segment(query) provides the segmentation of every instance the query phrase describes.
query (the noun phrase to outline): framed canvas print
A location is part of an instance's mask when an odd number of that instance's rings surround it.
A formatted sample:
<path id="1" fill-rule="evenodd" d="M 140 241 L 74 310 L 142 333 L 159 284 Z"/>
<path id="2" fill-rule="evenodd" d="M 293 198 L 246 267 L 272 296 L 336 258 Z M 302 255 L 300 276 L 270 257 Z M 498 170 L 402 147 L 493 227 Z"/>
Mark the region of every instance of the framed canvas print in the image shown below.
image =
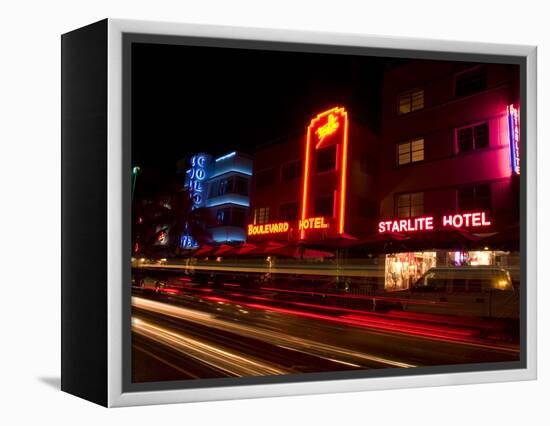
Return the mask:
<path id="1" fill-rule="evenodd" d="M 536 366 L 536 47 L 116 20 L 107 19 L 62 35 L 62 390 L 106 406 L 132 405 L 535 379 Z"/>

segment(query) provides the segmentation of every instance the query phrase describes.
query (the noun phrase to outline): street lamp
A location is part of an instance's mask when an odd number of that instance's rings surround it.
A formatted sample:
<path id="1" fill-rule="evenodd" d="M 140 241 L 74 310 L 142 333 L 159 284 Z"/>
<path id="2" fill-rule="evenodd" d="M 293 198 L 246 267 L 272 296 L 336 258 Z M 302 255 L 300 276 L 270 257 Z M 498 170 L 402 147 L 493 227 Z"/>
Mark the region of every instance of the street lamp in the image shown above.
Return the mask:
<path id="1" fill-rule="evenodd" d="M 134 166 L 132 169 L 132 201 L 133 199 L 136 183 L 137 177 L 141 172 L 141 170 L 139 166 Z"/>

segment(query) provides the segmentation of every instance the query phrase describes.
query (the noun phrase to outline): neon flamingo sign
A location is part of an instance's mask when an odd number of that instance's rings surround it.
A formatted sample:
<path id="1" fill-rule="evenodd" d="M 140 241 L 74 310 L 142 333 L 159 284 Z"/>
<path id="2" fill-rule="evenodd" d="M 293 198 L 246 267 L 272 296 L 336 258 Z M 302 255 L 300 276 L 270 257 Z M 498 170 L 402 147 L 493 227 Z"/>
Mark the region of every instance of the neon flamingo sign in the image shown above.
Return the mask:
<path id="1" fill-rule="evenodd" d="M 316 149 L 318 149 L 326 137 L 334 133 L 339 127 L 339 122 L 337 117 L 333 114 L 329 114 L 327 121 L 327 123 L 318 128 L 315 133 L 319 137 L 319 141 L 316 146 Z"/>
<path id="2" fill-rule="evenodd" d="M 311 120 L 307 130 L 305 150 L 305 160 L 303 180 L 302 202 L 301 209 L 301 220 L 304 221 L 311 217 L 309 198 L 311 190 L 314 189 L 315 182 L 311 172 L 312 165 L 315 161 L 313 158 L 315 151 L 331 145 L 337 145 L 337 153 L 336 170 L 340 173 L 338 189 L 335 192 L 335 207 L 336 227 L 337 233 L 344 234 L 346 198 L 347 172 L 348 138 L 348 115 L 344 107 L 335 107 L 319 114 Z M 304 240 L 307 227 L 303 226 L 300 231 L 300 238 Z M 317 136 L 317 143 L 312 142 L 315 136 Z"/>

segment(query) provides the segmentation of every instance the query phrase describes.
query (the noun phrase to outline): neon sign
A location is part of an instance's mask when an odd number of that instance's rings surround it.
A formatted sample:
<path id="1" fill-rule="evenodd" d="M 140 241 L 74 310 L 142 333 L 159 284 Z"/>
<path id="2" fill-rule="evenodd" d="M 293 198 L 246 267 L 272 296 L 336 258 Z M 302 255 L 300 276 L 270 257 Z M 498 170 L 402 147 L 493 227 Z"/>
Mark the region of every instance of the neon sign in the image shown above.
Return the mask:
<path id="1" fill-rule="evenodd" d="M 339 127 L 339 123 L 337 117 L 333 114 L 329 114 L 327 121 L 327 123 L 320 127 L 315 132 L 319 139 L 319 141 L 316 147 L 318 149 L 321 144 L 325 138 L 327 136 L 334 133 Z"/>
<path id="2" fill-rule="evenodd" d="M 247 232 L 249 236 L 254 235 L 260 235 L 282 233 L 288 232 L 290 228 L 289 222 L 281 222 L 259 225 L 253 224 L 249 224 L 247 228 Z M 325 229 L 329 228 L 329 224 L 326 222 L 324 217 L 312 217 L 310 218 L 302 219 L 298 220 L 297 224 L 300 231 L 308 229 Z"/>
<path id="3" fill-rule="evenodd" d="M 434 230 L 434 216 L 421 217 L 382 221 L 379 222 L 378 229 L 379 233 L 403 233 Z M 456 228 L 454 229 L 466 228 L 487 227 L 492 225 L 486 212 L 472 212 L 468 213 L 444 215 L 440 219 L 440 224 L 442 228 Z"/>
<path id="4" fill-rule="evenodd" d="M 207 176 L 208 156 L 205 154 L 198 154 L 191 157 L 190 164 L 191 168 L 187 172 L 188 179 L 186 185 L 189 190 L 189 195 L 192 201 L 192 210 L 203 206 L 205 200 L 204 191 L 204 181 Z"/>
<path id="5" fill-rule="evenodd" d="M 325 221 L 324 217 L 315 217 L 311 218 L 303 219 L 299 220 L 298 225 L 299 230 L 314 229 L 325 229 L 329 227 L 329 226 Z"/>
<path id="6" fill-rule="evenodd" d="M 191 236 L 186 234 L 181 236 L 180 241 L 180 247 L 184 249 L 194 249 L 198 247 L 198 242 Z"/>
<path id="7" fill-rule="evenodd" d="M 248 235 L 259 235 L 279 233 L 283 233 L 289 230 L 289 222 L 277 222 L 279 223 L 264 224 L 260 225 L 248 224 Z"/>
<path id="8" fill-rule="evenodd" d="M 507 108 L 508 123 L 509 131 L 510 157 L 511 169 L 514 174 L 519 175 L 520 173 L 520 138 L 519 115 L 519 110 L 511 103 Z"/>
<path id="9" fill-rule="evenodd" d="M 315 150 L 320 149 L 329 144 L 337 145 L 337 157 L 336 168 L 340 172 L 339 184 L 335 192 L 335 198 L 337 200 L 335 214 L 337 227 L 336 231 L 340 234 L 344 233 L 346 199 L 347 171 L 348 131 L 348 115 L 344 107 L 336 107 L 329 110 L 322 112 L 312 119 L 308 127 L 306 138 L 301 213 L 301 221 L 305 220 L 310 216 L 309 196 L 310 192 L 315 189 L 315 183 L 311 171 Z M 302 227 L 300 230 L 300 238 L 305 239 L 306 230 L 311 228 Z M 312 142 L 313 135 L 317 135 L 319 139 L 318 143 L 314 145 Z M 333 134 L 331 138 L 326 137 Z"/>

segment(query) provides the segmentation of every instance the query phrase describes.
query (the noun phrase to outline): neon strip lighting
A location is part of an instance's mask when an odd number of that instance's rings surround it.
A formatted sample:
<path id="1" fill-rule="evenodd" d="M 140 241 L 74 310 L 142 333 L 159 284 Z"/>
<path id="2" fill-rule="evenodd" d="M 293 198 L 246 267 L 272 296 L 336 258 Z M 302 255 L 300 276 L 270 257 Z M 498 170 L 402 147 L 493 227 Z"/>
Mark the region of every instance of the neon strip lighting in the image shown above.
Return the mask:
<path id="1" fill-rule="evenodd" d="M 248 176 L 252 176 L 252 172 L 248 171 L 250 170 L 239 168 L 233 167 L 226 170 L 223 170 L 210 176 L 209 175 L 209 180 L 213 179 L 226 174 L 233 173 L 237 173 L 242 174 Z"/>
<path id="2" fill-rule="evenodd" d="M 344 233 L 345 212 L 345 207 L 347 184 L 347 160 L 348 138 L 348 123 L 347 112 L 343 111 L 342 115 L 345 119 L 344 126 L 344 137 L 343 146 L 342 165 L 341 182 L 340 205 L 340 212 L 339 231 L 340 235 Z"/>
<path id="3" fill-rule="evenodd" d="M 215 160 L 217 162 L 225 160 L 232 157 L 236 155 L 236 151 L 229 153 L 220 157 Z"/>
<path id="4" fill-rule="evenodd" d="M 315 150 L 321 148 L 327 136 L 336 132 L 340 126 L 337 120 L 341 117 L 344 121 L 343 132 L 343 138 L 340 149 L 342 153 L 341 161 L 340 190 L 340 196 L 338 213 L 337 217 L 338 233 L 343 235 L 345 227 L 345 214 L 347 179 L 347 167 L 349 126 L 347 113 L 344 107 L 335 107 L 317 115 L 309 124 L 306 137 L 305 156 L 301 216 L 302 221 L 308 219 L 308 204 L 311 155 L 312 133 L 318 136 L 320 140 L 315 146 Z M 320 127 L 314 132 L 314 128 L 327 116 L 327 122 Z M 300 233 L 300 239 L 305 239 L 305 231 L 303 228 Z M 326 130 L 319 132 L 317 130 L 322 128 Z"/>
<path id="5" fill-rule="evenodd" d="M 249 200 L 236 198 L 227 195 L 223 195 L 215 198 L 211 201 L 207 201 L 206 206 L 207 208 L 228 204 L 240 206 L 245 207 L 249 207 Z"/>
<path id="6" fill-rule="evenodd" d="M 513 173 L 519 175 L 520 173 L 520 139 L 519 116 L 519 112 L 512 103 L 507 108 L 508 121 L 509 133 L 510 155 L 510 160 L 511 168 Z"/>

